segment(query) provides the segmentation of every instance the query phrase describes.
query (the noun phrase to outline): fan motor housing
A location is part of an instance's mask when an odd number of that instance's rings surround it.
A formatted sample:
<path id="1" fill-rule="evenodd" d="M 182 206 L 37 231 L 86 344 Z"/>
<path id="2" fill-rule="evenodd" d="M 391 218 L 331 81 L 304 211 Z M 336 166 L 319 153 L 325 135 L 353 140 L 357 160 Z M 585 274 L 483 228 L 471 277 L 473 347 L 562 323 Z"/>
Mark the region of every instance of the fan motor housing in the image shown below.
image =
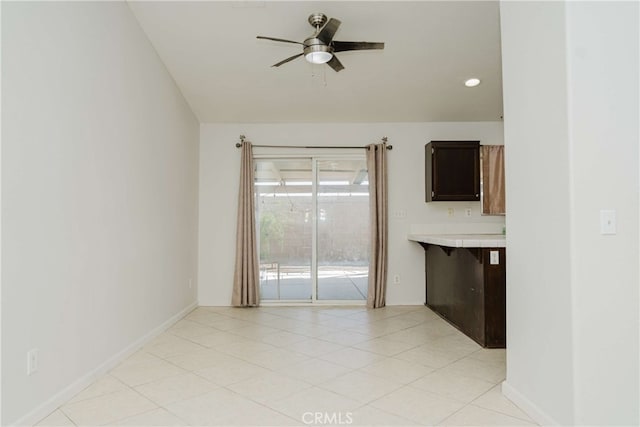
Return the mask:
<path id="1" fill-rule="evenodd" d="M 312 52 L 327 52 L 332 53 L 332 50 L 330 46 L 326 45 L 323 41 L 315 37 L 311 37 L 304 40 L 304 46 L 303 50 L 305 55 Z"/>

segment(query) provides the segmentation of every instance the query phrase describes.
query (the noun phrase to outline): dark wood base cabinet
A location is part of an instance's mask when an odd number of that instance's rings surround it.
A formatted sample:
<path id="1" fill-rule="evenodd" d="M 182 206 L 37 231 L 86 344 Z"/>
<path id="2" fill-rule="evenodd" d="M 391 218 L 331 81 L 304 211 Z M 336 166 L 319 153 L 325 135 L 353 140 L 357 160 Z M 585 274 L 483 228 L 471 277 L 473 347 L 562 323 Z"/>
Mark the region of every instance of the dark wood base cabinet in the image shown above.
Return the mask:
<path id="1" fill-rule="evenodd" d="M 425 250 L 426 280 L 426 305 L 483 347 L 494 348 L 506 348 L 506 326 L 505 259 L 506 253 L 504 248 L 455 248 L 421 243 Z M 492 251 L 498 251 L 498 264 L 491 264 L 490 256 Z"/>

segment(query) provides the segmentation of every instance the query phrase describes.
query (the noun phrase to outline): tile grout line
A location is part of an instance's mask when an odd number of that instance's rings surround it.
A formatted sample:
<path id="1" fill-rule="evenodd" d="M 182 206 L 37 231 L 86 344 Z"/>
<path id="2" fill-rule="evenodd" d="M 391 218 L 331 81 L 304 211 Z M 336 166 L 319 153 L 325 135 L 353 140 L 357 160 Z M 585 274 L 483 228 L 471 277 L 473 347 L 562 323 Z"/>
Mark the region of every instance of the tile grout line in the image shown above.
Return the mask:
<path id="1" fill-rule="evenodd" d="M 200 307 L 193 310 L 177 323 L 187 320 L 185 331 L 191 323 L 200 327 L 212 329 L 212 333 L 187 337 L 179 334 L 185 332 L 180 330 L 166 331 L 168 335 L 184 340 L 199 347 L 196 351 L 187 350 L 183 353 L 160 357 L 142 347 L 140 351 L 183 371 L 172 375 L 132 386 L 111 375 L 111 371 L 107 374 L 154 405 L 155 409 L 147 410 L 135 415 L 124 417 L 120 421 L 161 408 L 184 422 L 181 417 L 171 411 L 164 405 L 158 405 L 136 389 L 136 387 L 163 381 L 177 376 L 191 374 L 216 387 L 231 393 L 246 401 L 250 401 L 296 422 L 301 422 L 286 414 L 271 407 L 266 403 L 232 390 L 231 386 L 251 379 L 250 378 L 223 385 L 218 384 L 196 373 L 197 370 L 187 369 L 167 359 L 207 351 L 212 351 L 228 357 L 235 361 L 245 363 L 266 370 L 265 374 L 279 375 L 306 385 L 303 389 L 293 392 L 281 397 L 273 402 L 289 399 L 300 391 L 316 388 L 341 397 L 345 396 L 330 389 L 325 389 L 322 385 L 343 376 L 358 373 L 364 375 L 372 375 L 380 380 L 391 381 L 390 379 L 363 371 L 367 367 L 386 360 L 396 360 L 402 362 L 416 364 L 432 370 L 406 383 L 401 383 L 396 387 L 375 398 L 364 402 L 358 401 L 357 409 L 369 407 L 387 414 L 402 418 L 406 417 L 369 405 L 405 387 L 411 387 L 433 396 L 457 402 L 463 406 L 440 421 L 444 421 L 465 408 L 471 406 L 513 418 L 513 415 L 472 404 L 477 400 L 492 390 L 495 385 L 469 402 L 465 402 L 415 387 L 412 385 L 428 376 L 441 371 L 464 359 L 472 359 L 482 364 L 492 364 L 490 360 L 476 359 L 471 356 L 481 352 L 481 348 L 459 357 L 438 368 L 409 360 L 401 359 L 396 356 L 456 335 L 454 333 L 442 335 L 423 343 L 415 345 L 392 354 L 375 352 L 369 349 L 356 347 L 365 343 L 383 339 L 403 345 L 412 344 L 401 340 L 393 340 L 392 335 L 440 320 L 431 318 L 419 320 L 417 315 L 409 316 L 420 311 L 421 305 L 414 308 L 407 310 L 399 310 L 374 320 L 369 317 L 363 320 L 362 313 L 369 313 L 366 308 L 358 309 L 356 312 L 345 314 L 338 311 L 322 313 L 322 307 L 315 307 L 311 313 L 319 313 L 328 317 L 308 320 L 301 318 L 302 309 L 298 308 L 289 312 L 290 316 L 275 314 L 271 307 L 262 313 L 275 318 L 268 317 L 269 321 L 280 326 L 260 322 L 259 317 L 230 316 L 228 310 L 211 311 L 206 309 L 202 312 L 221 316 L 221 322 L 237 322 L 240 326 L 224 330 L 207 323 L 204 314 L 201 319 L 196 317 L 186 318 L 197 312 Z M 367 353 L 379 359 L 358 367 L 337 364 L 348 371 L 316 384 L 283 372 L 284 367 L 279 367 L 270 364 L 266 366 L 244 359 L 240 356 L 218 350 L 220 346 L 216 345 L 209 347 L 193 340 L 200 337 L 221 333 L 235 336 L 243 342 L 266 345 L 273 347 L 263 352 L 280 351 L 297 353 L 288 347 L 293 344 L 307 340 L 317 340 L 338 346 L 340 347 L 321 355 L 328 355 L 348 349 Z M 274 344 L 263 341 L 263 338 L 280 333 L 299 335 L 300 341 L 282 344 Z M 330 340 L 322 337 L 346 332 L 365 336 L 366 340 L 347 343 Z M 245 328 L 262 327 L 268 328 L 265 333 L 259 332 L 251 337 L 233 332 Z M 340 319 L 360 324 L 343 330 L 338 325 Z M 380 329 L 381 333 L 374 331 L 377 325 L 387 325 L 391 319 L 398 319 L 388 330 Z M 301 325 L 303 329 L 312 334 L 296 332 L 295 327 L 284 327 L 289 322 Z M 304 359 L 294 364 L 304 363 L 314 359 L 314 355 L 299 353 Z M 316 335 L 311 330 L 320 328 L 330 331 L 322 335 Z M 482 378 L 477 378 L 453 372 L 461 377 L 495 383 Z M 179 402 L 207 394 L 209 391 L 170 403 Z M 373 327 L 371 334 L 360 332 L 368 326 Z M 60 406 L 59 409 L 65 417 L 75 424 Z M 317 359 L 329 363 L 336 363 L 321 357 Z M 118 391 L 104 394 L 96 397 L 107 396 Z M 446 350 L 434 349 L 434 351 L 446 353 Z M 94 398 L 88 398 L 73 403 L 86 401 Z M 301 308 L 307 311 L 307 306 Z"/>

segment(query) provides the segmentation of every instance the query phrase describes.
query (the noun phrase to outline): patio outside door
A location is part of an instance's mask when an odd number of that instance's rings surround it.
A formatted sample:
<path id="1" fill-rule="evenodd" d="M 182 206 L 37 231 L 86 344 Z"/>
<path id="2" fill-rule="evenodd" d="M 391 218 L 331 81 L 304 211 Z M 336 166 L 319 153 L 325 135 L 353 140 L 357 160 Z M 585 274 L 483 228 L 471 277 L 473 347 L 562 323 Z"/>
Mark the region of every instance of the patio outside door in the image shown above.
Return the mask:
<path id="1" fill-rule="evenodd" d="M 260 288 L 262 301 L 301 302 L 323 302 L 366 301 L 369 260 L 369 195 L 365 156 L 346 156 L 341 158 L 259 158 L 255 160 L 256 217 L 260 263 Z"/>

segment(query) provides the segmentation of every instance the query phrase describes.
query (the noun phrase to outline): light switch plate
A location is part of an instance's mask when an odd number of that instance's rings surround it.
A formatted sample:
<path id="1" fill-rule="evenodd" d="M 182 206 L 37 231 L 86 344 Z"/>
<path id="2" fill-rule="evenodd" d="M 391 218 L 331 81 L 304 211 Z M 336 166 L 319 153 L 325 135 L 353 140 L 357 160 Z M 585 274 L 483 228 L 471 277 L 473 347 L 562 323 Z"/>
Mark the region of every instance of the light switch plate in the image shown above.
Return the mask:
<path id="1" fill-rule="evenodd" d="M 616 210 L 600 210 L 600 233 L 603 235 L 615 235 L 617 231 L 616 230 Z"/>
<path id="2" fill-rule="evenodd" d="M 498 265 L 500 264 L 499 255 L 499 251 L 490 251 L 490 264 L 493 265 Z"/>

